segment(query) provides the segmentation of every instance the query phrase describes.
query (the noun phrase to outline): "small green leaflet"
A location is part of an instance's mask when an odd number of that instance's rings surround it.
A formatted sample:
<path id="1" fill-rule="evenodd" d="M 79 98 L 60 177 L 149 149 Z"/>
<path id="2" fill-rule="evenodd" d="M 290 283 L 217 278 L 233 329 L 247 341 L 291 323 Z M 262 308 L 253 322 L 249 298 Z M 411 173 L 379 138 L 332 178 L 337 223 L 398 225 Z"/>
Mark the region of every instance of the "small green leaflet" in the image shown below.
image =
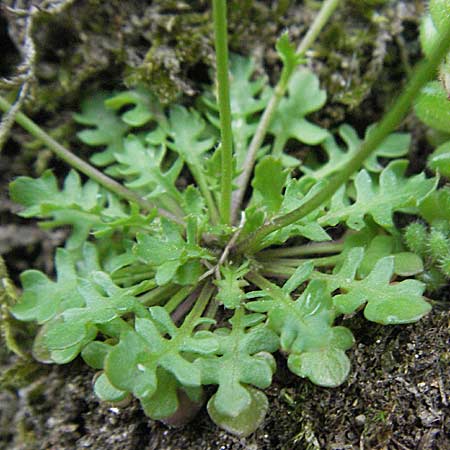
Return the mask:
<path id="1" fill-rule="evenodd" d="M 136 318 L 134 328 L 123 334 L 119 343 L 106 355 L 105 372 L 112 386 L 123 391 L 130 392 L 140 399 L 147 414 L 154 418 L 168 417 L 175 412 L 178 406 L 177 387 L 182 386 L 186 388 L 199 388 L 201 384 L 201 374 L 196 364 L 183 356 L 187 353 L 198 356 L 212 354 L 217 348 L 217 341 L 210 332 L 201 331 L 191 336 L 192 330 L 196 324 L 186 320 L 181 328 L 177 328 L 164 308 L 160 307 L 151 307 L 150 312 L 151 318 Z M 167 334 L 169 338 L 163 337 Z"/>
<path id="2" fill-rule="evenodd" d="M 186 242 L 183 238 L 180 231 L 179 226 L 165 219 L 161 219 L 162 228 L 160 234 L 151 235 L 147 234 L 137 234 L 137 243 L 134 248 L 134 253 L 137 258 L 155 268 L 156 268 L 156 281 L 160 286 L 168 283 L 172 280 L 181 284 L 190 284 L 195 281 L 202 272 L 202 268 L 200 262 L 201 259 L 213 259 L 208 250 L 204 249 L 195 243 Z"/>
<path id="3" fill-rule="evenodd" d="M 248 271 L 248 265 L 246 264 L 240 267 L 226 266 L 222 266 L 221 271 L 222 279 L 216 280 L 215 283 L 218 288 L 218 292 L 215 298 L 227 308 L 234 309 L 240 306 L 241 302 L 245 297 L 245 292 L 241 289 L 249 284 L 243 279 L 243 278 Z"/>
<path id="4" fill-rule="evenodd" d="M 274 352 L 278 347 L 278 339 L 274 332 L 262 324 L 256 326 L 265 316 L 252 314 L 245 316 L 243 308 L 237 308 L 231 321 L 232 329 L 220 328 L 214 331 L 214 335 L 218 341 L 220 347 L 214 352 L 216 356 L 208 356 L 195 361 L 195 365 L 201 370 L 202 384 L 218 384 L 218 390 L 211 400 L 214 409 L 219 414 L 224 416 L 238 418 L 241 414 L 245 414 L 252 401 L 252 394 L 248 384 L 263 389 L 270 385 L 276 362 L 270 352 Z M 260 414 L 255 412 L 255 418 Z"/>
<path id="5" fill-rule="evenodd" d="M 319 218 L 319 225 L 324 226 L 334 226 L 340 222 L 345 221 L 349 227 L 355 230 L 361 230 L 365 225 L 365 215 L 371 215 L 377 224 L 389 230 L 394 228 L 392 216 L 395 211 L 402 211 L 414 213 L 422 200 L 435 189 L 437 180 L 433 179 L 426 179 L 423 173 L 407 178 L 405 172 L 408 164 L 407 160 L 397 160 L 390 163 L 380 174 L 379 183 L 375 183 L 369 173 L 364 169 L 359 172 L 355 179 L 356 197 L 354 204 L 349 204 L 345 186 L 340 188 L 332 198 L 330 208 L 324 216 Z"/>
<path id="6" fill-rule="evenodd" d="M 334 173 L 338 172 L 356 153 L 359 149 L 363 141 L 359 137 L 355 129 L 345 123 L 339 127 L 338 134 L 345 144 L 346 150 L 342 149 L 333 136 L 329 136 L 322 144 L 324 150 L 328 159 L 325 164 L 321 163 L 318 168 L 313 168 L 308 165 L 303 165 L 301 169 L 304 173 L 309 175 L 318 180 L 325 178 Z M 393 133 L 387 137 L 370 158 L 365 161 L 363 165 L 370 172 L 380 172 L 383 168 L 378 161 L 379 157 L 390 158 L 396 158 L 407 155 L 411 139 L 408 133 Z M 365 138 L 372 133 L 375 126 L 375 124 L 366 129 Z"/>
<path id="7" fill-rule="evenodd" d="M 314 278 L 319 278 L 327 281 L 329 293 L 339 289 L 343 292 L 333 297 L 333 301 L 339 313 L 344 314 L 352 313 L 365 303 L 364 315 L 368 320 L 386 325 L 410 323 L 415 322 L 428 313 L 431 308 L 422 295 L 425 289 L 425 285 L 417 280 L 410 279 L 401 281 L 397 283 L 391 283 L 394 272 L 394 257 L 389 256 L 379 259 L 369 274 L 363 279 L 355 279 L 358 269 L 363 261 L 364 253 L 363 248 L 357 247 L 350 250 L 342 266 L 335 269 L 332 274 L 321 273 L 315 272 Z"/>
<path id="8" fill-rule="evenodd" d="M 350 369 L 350 363 L 345 353 L 353 344 L 354 340 L 350 331 L 345 327 L 333 325 L 336 314 L 331 296 L 324 281 L 314 280 L 309 283 L 306 289 L 295 302 L 288 293 L 293 290 L 300 284 L 308 279 L 312 270 L 312 264 L 305 264 L 298 269 L 282 289 L 271 283 L 269 287 L 260 292 L 261 300 L 251 301 L 246 304 L 246 308 L 255 311 L 268 313 L 269 320 L 268 324 L 280 337 L 281 350 L 289 353 L 288 364 L 291 371 L 302 377 L 307 377 L 314 383 L 322 386 L 333 387 L 340 385 L 346 378 Z M 257 292 L 252 293 L 252 297 L 256 296 Z"/>
<path id="9" fill-rule="evenodd" d="M 69 252 L 63 249 L 57 249 L 56 253 L 55 262 L 57 277 L 57 281 L 51 281 L 46 275 L 39 271 L 35 270 L 30 270 L 26 271 L 21 274 L 21 281 L 24 292 L 19 303 L 10 310 L 17 319 L 27 321 L 37 321 L 40 325 L 53 318 L 57 314 L 74 307 L 80 307 L 84 305 L 84 300 L 77 290 L 78 282 L 78 277 L 75 268 L 75 263 Z"/>
<path id="10" fill-rule="evenodd" d="M 296 71 L 290 81 L 288 87 L 288 96 L 282 99 L 269 128 L 270 133 L 275 136 L 275 141 L 273 151 L 274 156 L 280 157 L 283 149 L 290 138 L 294 138 L 301 142 L 313 145 L 320 143 L 329 136 L 328 132 L 305 119 L 305 116 L 320 109 L 325 103 L 326 99 L 326 95 L 325 91 L 320 89 L 318 78 L 309 70 L 304 69 Z"/>
<path id="11" fill-rule="evenodd" d="M 77 135 L 82 142 L 90 146 L 106 146 L 105 150 L 96 153 L 90 158 L 94 164 L 102 166 L 109 165 L 115 161 L 114 155 L 123 151 L 122 139 L 130 127 L 120 119 L 113 110 L 107 108 L 104 103 L 106 99 L 110 97 L 110 93 L 99 93 L 88 98 L 82 102 L 82 110 L 81 114 L 74 114 L 74 119 L 79 123 L 85 125 L 92 126 L 93 128 L 79 132 Z"/>

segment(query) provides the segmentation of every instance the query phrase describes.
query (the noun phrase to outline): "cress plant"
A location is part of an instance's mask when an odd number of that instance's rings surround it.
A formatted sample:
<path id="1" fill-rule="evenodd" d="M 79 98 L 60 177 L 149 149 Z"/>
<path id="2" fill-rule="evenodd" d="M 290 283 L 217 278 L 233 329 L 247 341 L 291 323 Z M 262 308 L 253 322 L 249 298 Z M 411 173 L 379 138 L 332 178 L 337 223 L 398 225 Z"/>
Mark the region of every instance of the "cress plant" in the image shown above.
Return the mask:
<path id="1" fill-rule="evenodd" d="M 20 275 L 24 294 L 10 310 L 15 318 L 40 324 L 33 348 L 34 357 L 42 362 L 64 364 L 79 356 L 97 372 L 93 388 L 100 399 L 114 403 L 136 396 L 149 417 L 176 424 L 191 415 L 205 399 L 210 417 L 219 426 L 242 437 L 259 427 L 269 406 L 263 390 L 270 386 L 277 365 L 272 354 L 281 350 L 292 373 L 327 388 L 343 384 L 351 369 L 347 352 L 355 342 L 351 330 L 335 323 L 337 318 L 361 311 L 368 321 L 389 325 L 415 322 L 431 310 L 423 295 L 427 285 L 412 276 L 423 274 L 431 259 L 448 271 L 441 253 L 448 255 L 448 214 L 443 211 L 431 230 L 417 223 L 408 229 L 405 242 L 394 220 L 394 213 L 424 216 L 439 196 L 449 197 L 447 189 L 438 189 L 438 176 L 407 175 L 409 134 L 394 132 L 424 85 L 430 80 L 450 49 L 450 3 L 435 1 L 446 13 L 432 22 L 436 36 L 425 50 L 426 58 L 379 124 L 372 125 L 361 137 L 350 124 L 342 124 L 335 134 L 314 124 L 308 116 L 323 107 L 327 98 L 315 74 L 305 67 L 305 54 L 340 1 L 327 0 L 297 50 L 283 34 L 276 45 L 283 67 L 279 83 L 271 88 L 265 76 L 256 75 L 253 59 L 232 54 L 228 64 L 225 0 L 212 1 L 216 36 L 217 87 L 206 87 L 194 109 L 181 105 L 163 106 L 143 87 L 118 93 L 102 92 L 85 99 L 75 120 L 85 127 L 77 136 L 94 150 L 88 164 L 57 143 L 20 112 L 15 119 L 73 167 L 61 187 L 51 170 L 39 178 L 19 177 L 10 184 L 11 199 L 23 206 L 20 216 L 40 219 L 43 228 L 70 227 L 66 245 L 55 252 L 56 280 L 34 269 Z M 309 150 L 303 162 L 287 152 L 293 139 Z M 215 385 L 213 395 L 206 399 L 204 386 Z M 450 171 L 448 162 L 437 171 L 446 176 Z M 0 107 L 7 111 L 11 105 L 0 97 Z M 417 240 L 412 233 L 421 233 L 426 239 Z"/>

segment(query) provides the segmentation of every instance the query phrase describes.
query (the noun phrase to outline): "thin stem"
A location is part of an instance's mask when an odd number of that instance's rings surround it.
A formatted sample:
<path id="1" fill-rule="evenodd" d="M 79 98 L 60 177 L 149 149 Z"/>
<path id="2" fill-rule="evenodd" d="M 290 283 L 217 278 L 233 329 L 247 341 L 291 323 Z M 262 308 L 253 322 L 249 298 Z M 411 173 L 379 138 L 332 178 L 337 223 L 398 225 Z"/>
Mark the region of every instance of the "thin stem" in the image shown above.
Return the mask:
<path id="1" fill-rule="evenodd" d="M 401 94 L 374 130 L 364 141 L 358 151 L 339 172 L 332 176 L 322 190 L 312 197 L 300 207 L 276 219 L 260 228 L 236 246 L 236 251 L 240 253 L 253 253 L 262 249 L 261 242 L 266 236 L 303 218 L 309 214 L 330 198 L 360 167 L 366 158 L 372 154 L 390 133 L 398 127 L 406 115 L 412 103 L 423 86 L 434 76 L 439 65 L 450 49 L 450 19 L 448 25 L 434 46 L 428 58 L 424 59 L 416 68 L 411 78 Z"/>
<path id="2" fill-rule="evenodd" d="M 214 224 L 218 224 L 220 219 L 219 214 L 214 199 L 206 181 L 203 171 L 193 164 L 188 165 L 190 171 L 194 178 L 205 200 L 206 204 L 211 220 Z"/>
<path id="3" fill-rule="evenodd" d="M 258 257 L 265 258 L 289 257 L 300 256 L 305 256 L 319 254 L 337 253 L 342 251 L 344 248 L 344 244 L 343 240 L 338 240 L 340 241 L 336 241 L 313 243 L 299 246 L 278 248 L 266 250 L 262 252 L 258 253 Z"/>
<path id="4" fill-rule="evenodd" d="M 295 273 L 296 269 L 297 268 L 290 267 L 284 266 L 286 267 L 262 267 L 260 270 L 261 273 L 266 276 L 284 279 L 288 279 Z"/>
<path id="5" fill-rule="evenodd" d="M 251 175 L 256 159 L 257 153 L 263 142 L 275 112 L 281 99 L 284 95 L 287 89 L 290 78 L 295 70 L 288 70 L 284 67 L 279 81 L 275 88 L 258 125 L 257 129 L 248 149 L 242 172 L 238 178 L 237 183 L 238 189 L 234 192 L 232 210 L 232 220 L 235 221 L 249 183 Z M 341 0 L 326 0 L 323 4 L 313 23 L 297 48 L 297 55 L 303 56 L 316 39 L 327 22 L 339 4 Z"/>
<path id="6" fill-rule="evenodd" d="M 189 328 L 193 328 L 198 318 L 202 315 L 210 300 L 213 294 L 215 287 L 208 281 L 203 287 L 198 297 L 195 302 L 194 306 L 188 315 L 183 325 Z"/>
<path id="7" fill-rule="evenodd" d="M 204 317 L 211 319 L 215 319 L 217 312 L 219 308 L 219 304 L 217 300 L 213 299 L 209 304 L 207 309 L 204 315 Z M 199 330 L 208 330 L 212 327 L 212 323 L 205 323 L 199 326 Z"/>
<path id="8" fill-rule="evenodd" d="M 337 264 L 342 258 L 342 254 L 338 254 L 336 255 L 328 256 L 316 258 L 307 258 L 303 259 L 291 258 L 285 258 L 271 259 L 268 261 L 258 259 L 258 262 L 262 263 L 264 268 L 270 268 L 280 266 L 294 267 L 295 268 L 307 262 L 313 262 L 315 267 L 324 267 L 333 266 Z"/>
<path id="9" fill-rule="evenodd" d="M 227 32 L 227 11 L 226 0 L 213 0 L 213 10 L 215 34 L 215 41 L 217 76 L 218 104 L 219 107 L 221 136 L 221 195 L 220 210 L 222 223 L 230 225 L 231 217 L 232 175 L 233 160 L 232 147 L 233 138 L 232 137 L 230 96 L 228 70 L 228 55 Z"/>
<path id="10" fill-rule="evenodd" d="M 172 295 L 180 288 L 174 285 L 167 285 L 158 287 L 143 295 L 137 298 L 142 305 L 150 306 L 158 304 Z"/>
<path id="11" fill-rule="evenodd" d="M 255 272 L 250 272 L 245 275 L 246 279 L 258 287 L 259 289 L 267 291 L 267 292 L 278 293 L 280 290 L 279 286 L 271 282 L 264 277 L 259 273 Z"/>
<path id="12" fill-rule="evenodd" d="M 193 291 L 195 289 L 191 286 L 189 286 L 181 289 L 168 301 L 164 307 L 167 311 L 169 314 L 173 312 Z"/>
<path id="13" fill-rule="evenodd" d="M 21 112 L 18 112 L 15 116 L 15 121 L 27 131 L 42 142 L 61 159 L 80 172 L 84 174 L 118 196 L 124 199 L 137 204 L 146 210 L 151 210 L 155 208 L 155 205 L 136 194 L 92 166 L 75 155 L 56 141 L 34 122 Z M 167 218 L 179 224 L 184 226 L 184 222 L 173 214 L 161 208 L 157 208 L 159 215 Z M 12 105 L 0 95 L 0 109 L 7 114 Z"/>

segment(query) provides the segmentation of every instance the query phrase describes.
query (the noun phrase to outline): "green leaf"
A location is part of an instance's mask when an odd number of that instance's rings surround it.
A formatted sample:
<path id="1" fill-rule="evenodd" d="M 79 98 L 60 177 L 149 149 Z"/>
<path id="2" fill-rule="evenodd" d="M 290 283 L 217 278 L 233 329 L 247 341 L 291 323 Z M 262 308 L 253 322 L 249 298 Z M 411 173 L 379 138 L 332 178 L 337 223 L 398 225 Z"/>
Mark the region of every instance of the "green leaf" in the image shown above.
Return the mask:
<path id="1" fill-rule="evenodd" d="M 276 43 L 276 49 L 282 61 L 287 73 L 291 73 L 298 65 L 306 61 L 304 57 L 298 54 L 297 55 L 296 47 L 289 41 L 289 32 L 284 32 L 279 38 Z"/>
<path id="2" fill-rule="evenodd" d="M 145 146 L 141 139 L 130 133 L 124 141 L 124 151 L 116 156 L 119 164 L 116 170 L 123 177 L 127 180 L 126 185 L 131 189 L 141 192 L 144 197 L 150 198 L 165 207 L 164 198 L 166 195 L 172 199 L 172 203 L 168 203 L 170 209 L 173 205 L 173 201 L 181 204 L 181 194 L 178 190 L 175 185 L 183 166 L 183 160 L 179 158 L 165 171 L 162 166 L 165 162 L 166 150 L 164 147 L 157 149 L 149 146 Z"/>
<path id="3" fill-rule="evenodd" d="M 113 386 L 111 384 L 108 379 L 104 373 L 103 373 L 97 377 L 94 384 L 94 392 L 102 401 L 118 402 L 123 400 L 127 397 L 128 393 L 117 389 Z"/>
<path id="4" fill-rule="evenodd" d="M 85 346 L 81 354 L 83 360 L 91 367 L 95 369 L 103 369 L 105 359 L 109 352 L 112 348 L 112 346 L 104 342 L 98 341 L 94 341 Z"/>
<path id="5" fill-rule="evenodd" d="M 43 345 L 50 351 L 53 360 L 54 353 L 58 356 L 58 352 L 73 349 L 72 358 L 86 345 L 95 338 L 98 329 L 101 329 L 103 324 L 107 324 L 118 320 L 122 316 L 131 312 L 140 317 L 149 316 L 146 308 L 140 304 L 138 300 L 131 296 L 128 289 L 123 289 L 116 286 L 108 275 L 102 272 L 96 272 L 91 275 L 92 280 L 80 279 L 77 287 L 78 291 L 84 302 L 82 306 L 66 308 L 62 313 L 46 324 L 46 329 L 42 341 Z"/>
<path id="6" fill-rule="evenodd" d="M 339 127 L 338 134 L 344 143 L 346 148 L 345 150 L 338 144 L 333 136 L 329 136 L 322 145 L 327 157 L 327 162 L 316 167 L 302 166 L 302 171 L 318 180 L 328 177 L 332 174 L 340 171 L 354 156 L 360 148 L 363 141 L 358 135 L 355 129 L 349 125 L 345 124 Z M 393 133 L 388 136 L 378 147 L 370 157 L 365 160 L 363 164 L 366 169 L 371 172 L 379 172 L 384 168 L 378 161 L 379 158 L 396 158 L 406 155 L 408 152 L 411 140 L 410 135 L 406 133 Z M 365 133 L 365 139 L 373 133 L 374 125 L 368 127 Z"/>
<path id="7" fill-rule="evenodd" d="M 230 416 L 222 413 L 217 409 L 216 404 L 217 403 L 216 394 L 211 397 L 207 404 L 208 413 L 213 421 L 216 424 L 228 432 L 241 438 L 245 438 L 254 432 L 262 423 L 267 412 L 269 404 L 266 395 L 262 392 L 251 387 L 246 387 L 250 397 L 250 401 L 247 407 L 240 412 L 237 416 Z"/>
<path id="8" fill-rule="evenodd" d="M 420 42 L 424 53 L 429 56 L 432 48 L 436 41 L 440 37 L 438 31 L 432 19 L 430 14 L 426 14 L 422 19 L 420 26 Z"/>
<path id="9" fill-rule="evenodd" d="M 12 314 L 18 319 L 24 321 L 36 321 L 40 324 L 47 322 L 58 314 L 68 309 L 84 305 L 84 301 L 81 295 L 77 291 L 78 280 L 73 259 L 67 251 L 62 249 L 57 249 L 56 253 L 55 262 L 57 277 L 57 281 L 52 281 L 44 273 L 34 270 L 30 270 L 26 271 L 21 274 L 21 279 L 23 290 L 23 294 L 18 303 L 11 308 Z"/>
<path id="10" fill-rule="evenodd" d="M 19 177 L 10 184 L 10 193 L 12 200 L 26 207 L 19 215 L 25 217 L 52 218 L 53 220 L 44 222 L 43 226 L 52 227 L 67 225 L 72 226 L 72 234 L 65 244 L 68 249 L 79 248 L 86 240 L 91 229 L 96 225 L 102 224 L 100 215 L 105 203 L 106 197 L 98 184 L 90 180 L 83 185 L 77 172 L 71 170 L 65 179 L 63 188 L 59 190 L 56 179 L 52 172 L 48 170 L 39 178 Z"/>
<path id="11" fill-rule="evenodd" d="M 439 81 L 434 81 L 425 85 L 417 99 L 415 105 L 415 111 L 420 120 L 430 127 L 442 131 L 446 133 L 450 133 L 450 103 L 448 100 L 448 95 Z"/>
<path id="12" fill-rule="evenodd" d="M 133 251 L 137 258 L 155 268 L 156 270 L 156 280 L 159 285 L 168 284 L 171 280 L 181 284 L 185 282 L 190 283 L 194 274 L 198 274 L 201 269 L 196 262 L 202 259 L 214 259 L 207 250 L 194 243 L 189 243 L 184 240 L 180 231 L 179 226 L 167 220 L 161 219 L 162 228 L 161 233 L 152 235 L 137 233 L 137 243 L 134 247 Z"/>
<path id="13" fill-rule="evenodd" d="M 171 139 L 168 143 L 169 148 L 176 152 L 190 165 L 196 165 L 200 167 L 203 165 L 202 157 L 204 153 L 212 149 L 215 139 L 208 137 L 204 137 L 206 124 L 199 114 L 194 110 L 189 110 L 181 106 L 177 105 L 171 108 L 169 118 L 170 124 L 168 133 Z"/>
<path id="14" fill-rule="evenodd" d="M 163 307 L 151 307 L 151 318 L 136 318 L 135 323 L 135 330 L 131 330 L 123 334 L 119 343 L 111 350 L 106 358 L 105 372 L 112 385 L 119 389 L 132 393 L 142 401 L 146 413 L 155 418 L 167 417 L 174 413 L 177 408 L 178 402 L 176 395 L 177 386 L 192 387 L 199 387 L 201 383 L 201 375 L 198 366 L 184 357 L 185 351 L 198 356 L 214 352 L 217 348 L 217 344 L 210 332 L 204 331 L 198 338 L 190 336 L 195 324 L 186 320 L 181 327 L 177 328 Z M 206 339 L 210 339 L 210 345 L 205 345 Z M 203 341 L 197 346 L 195 340 Z M 163 337 L 167 333 L 169 338 Z"/>
<path id="15" fill-rule="evenodd" d="M 270 156 L 266 156 L 257 163 L 255 170 L 255 174 L 252 182 L 252 186 L 254 189 L 252 203 L 258 205 L 267 211 L 269 216 L 276 214 L 279 210 L 283 201 L 282 191 L 287 179 L 288 173 L 284 169 L 280 160 Z"/>
<path id="16" fill-rule="evenodd" d="M 139 87 L 135 89 L 123 92 L 106 99 L 104 103 L 107 109 L 108 108 L 116 111 L 126 106 L 132 105 L 134 107 L 122 114 L 122 121 L 126 124 L 133 127 L 140 127 L 153 120 L 157 119 L 158 115 L 162 115 L 163 113 L 161 106 L 153 94 L 143 87 Z"/>
<path id="17" fill-rule="evenodd" d="M 326 95 L 325 91 L 319 88 L 319 80 L 311 71 L 304 69 L 294 73 L 289 82 L 288 89 L 288 96 L 282 99 L 276 112 L 269 128 L 269 132 L 275 136 L 275 144 L 273 152 L 275 156 L 280 156 L 285 144 L 291 137 L 301 142 L 312 145 L 318 144 L 328 137 L 328 132 L 306 120 L 305 116 L 320 109 L 325 103 L 326 99 Z"/>
<path id="18" fill-rule="evenodd" d="M 411 323 L 417 321 L 429 312 L 431 308 L 422 295 L 425 289 L 425 285 L 417 280 L 406 280 L 396 283 L 390 283 L 394 272 L 394 256 L 389 256 L 379 259 L 370 273 L 362 280 L 354 279 L 364 257 L 364 249 L 356 247 L 349 251 L 343 264 L 331 274 L 321 274 L 320 278 L 327 280 L 329 292 L 339 289 L 344 293 L 334 296 L 333 301 L 339 312 L 345 314 L 350 314 L 367 302 L 363 313 L 368 320 L 383 324 L 394 324 Z"/>
<path id="19" fill-rule="evenodd" d="M 432 170 L 450 179 L 450 141 L 448 141 L 438 147 L 429 157 L 427 162 L 427 166 Z"/>
<path id="20" fill-rule="evenodd" d="M 91 157 L 91 161 L 97 165 L 104 166 L 113 163 L 115 159 L 114 155 L 123 151 L 122 139 L 130 127 L 118 117 L 115 112 L 105 107 L 105 100 L 111 95 L 108 93 L 99 93 L 85 99 L 82 103 L 81 114 L 74 114 L 75 121 L 81 124 L 92 126 L 92 129 L 84 130 L 77 134 L 78 138 L 84 143 L 90 146 L 106 146 L 104 151 L 96 153 Z"/>
<path id="21" fill-rule="evenodd" d="M 429 4 L 429 8 L 432 19 L 438 30 L 443 30 L 448 24 L 449 19 L 450 15 L 450 5 L 448 0 L 430 0 Z"/>
<path id="22" fill-rule="evenodd" d="M 300 273 L 296 273 L 283 289 L 273 284 L 262 292 L 263 300 L 246 303 L 246 308 L 260 312 L 268 312 L 269 325 L 280 337 L 281 349 L 289 354 L 288 365 L 291 371 L 302 377 L 307 377 L 314 383 L 322 386 L 333 387 L 343 383 L 350 371 L 350 363 L 345 353 L 353 344 L 353 337 L 350 331 L 343 327 L 334 327 L 333 322 L 336 315 L 332 300 L 325 282 L 320 280 L 314 280 L 309 283 L 306 289 L 296 301 L 292 300 L 288 293 L 292 288 L 293 279 L 297 283 L 308 278 L 311 267 L 307 266 L 300 269 Z"/>
<path id="23" fill-rule="evenodd" d="M 424 199 L 421 203 L 419 207 L 419 211 L 421 216 L 425 218 L 431 225 L 442 220 L 449 222 L 450 220 L 450 188 L 447 186 L 433 192 Z"/>
<path id="24" fill-rule="evenodd" d="M 248 265 L 246 264 L 239 267 L 227 266 L 221 266 L 221 274 L 223 278 L 214 282 L 218 288 L 218 292 L 215 298 L 227 308 L 234 309 L 240 306 L 242 300 L 246 297 L 242 287 L 249 285 L 243 278 L 248 271 Z"/>
<path id="25" fill-rule="evenodd" d="M 318 208 L 301 220 L 272 233 L 264 239 L 263 244 L 265 246 L 285 243 L 291 237 L 298 237 L 302 236 L 313 241 L 324 241 L 332 239 L 318 222 L 318 218 L 322 213 L 322 208 Z M 294 179 L 289 180 L 285 190 L 282 203 L 279 214 L 286 214 L 301 206 L 317 193 L 323 185 L 321 181 L 310 186 L 309 181 L 303 178 L 298 180 Z M 255 222 L 256 227 L 261 226 Z M 306 191 L 306 195 L 303 193 Z"/>
<path id="26" fill-rule="evenodd" d="M 196 360 L 195 365 L 201 370 L 202 384 L 218 384 L 218 389 L 212 402 L 214 411 L 221 415 L 236 418 L 250 407 L 252 400 L 252 394 L 248 384 L 263 389 L 270 385 L 275 366 L 275 361 L 269 352 L 275 351 L 278 347 L 278 339 L 272 331 L 263 325 L 255 326 L 246 330 L 245 316 L 242 308 L 237 308 L 231 321 L 232 330 L 221 328 L 213 332 L 219 343 L 219 348 L 215 356 L 210 356 Z"/>
<path id="27" fill-rule="evenodd" d="M 405 174 L 408 162 L 404 160 L 392 161 L 381 173 L 378 184 L 374 183 L 373 179 L 365 169 L 361 170 L 355 178 L 356 198 L 353 204 L 348 204 L 344 187 L 340 188 L 333 197 L 329 211 L 319 219 L 319 224 L 333 226 L 340 222 L 345 221 L 349 227 L 355 230 L 360 230 L 366 225 L 365 216 L 370 214 L 376 223 L 388 230 L 394 230 L 394 223 L 392 218 L 394 211 L 401 211 L 413 213 L 417 211 L 417 207 L 423 199 L 435 189 L 436 179 L 426 179 L 423 173 L 407 178 Z"/>

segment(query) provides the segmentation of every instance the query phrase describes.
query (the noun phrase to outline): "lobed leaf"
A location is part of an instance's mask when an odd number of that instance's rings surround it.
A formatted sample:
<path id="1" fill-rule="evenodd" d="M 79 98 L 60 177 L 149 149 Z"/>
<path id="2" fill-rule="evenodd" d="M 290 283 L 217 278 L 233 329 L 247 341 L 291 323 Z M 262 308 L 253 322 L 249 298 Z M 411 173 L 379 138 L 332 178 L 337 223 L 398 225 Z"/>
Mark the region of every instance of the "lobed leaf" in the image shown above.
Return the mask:
<path id="1" fill-rule="evenodd" d="M 375 183 L 369 173 L 364 169 L 359 172 L 355 179 L 356 199 L 351 205 L 346 195 L 346 186 L 341 187 L 332 198 L 331 205 L 326 214 L 318 220 L 320 225 L 334 226 L 340 222 L 345 221 L 348 226 L 355 230 L 361 230 L 366 224 L 365 219 L 366 215 L 371 215 L 375 222 L 384 228 L 390 230 L 395 229 L 392 217 L 395 211 L 415 212 L 421 201 L 436 188 L 436 179 L 426 179 L 423 173 L 407 178 L 405 174 L 408 162 L 403 160 L 392 161 L 381 173 L 378 184 Z"/>
<path id="2" fill-rule="evenodd" d="M 252 321 L 248 322 L 242 308 L 237 308 L 231 321 L 232 329 L 220 328 L 214 331 L 214 335 L 219 343 L 219 347 L 214 356 L 209 356 L 196 360 L 195 364 L 201 372 L 202 384 L 217 384 L 218 388 L 211 406 L 217 414 L 231 418 L 237 418 L 249 408 L 252 402 L 252 391 L 249 385 L 262 389 L 270 385 L 275 366 L 275 362 L 270 352 L 274 352 L 278 347 L 278 339 L 274 332 L 263 325 L 256 326 L 246 329 L 252 325 Z M 257 317 L 258 322 L 261 317 Z"/>
<path id="3" fill-rule="evenodd" d="M 105 146 L 106 148 L 101 152 L 96 153 L 90 158 L 94 164 L 102 166 L 108 165 L 114 162 L 116 153 L 120 153 L 123 149 L 122 139 L 130 127 L 120 119 L 113 110 L 109 109 L 105 106 L 105 100 L 112 94 L 103 92 L 89 97 L 82 102 L 80 114 L 74 114 L 75 121 L 84 125 L 92 126 L 93 128 L 79 132 L 77 135 L 82 142 L 90 146 Z"/>
<path id="4" fill-rule="evenodd" d="M 246 308 L 255 311 L 268 313 L 269 320 L 268 324 L 280 337 L 281 349 L 289 354 L 288 365 L 291 371 L 302 377 L 307 377 L 316 384 L 329 387 L 337 386 L 345 381 L 350 369 L 350 363 L 345 353 L 353 344 L 353 337 L 350 331 L 344 327 L 332 325 L 336 315 L 333 303 L 325 282 L 320 280 L 314 280 L 309 283 L 306 289 L 297 300 L 293 301 L 288 292 L 292 290 L 295 285 L 306 280 L 311 275 L 312 265 L 303 267 L 288 281 L 283 289 L 274 285 L 262 292 L 262 300 L 252 301 L 246 304 Z"/>

